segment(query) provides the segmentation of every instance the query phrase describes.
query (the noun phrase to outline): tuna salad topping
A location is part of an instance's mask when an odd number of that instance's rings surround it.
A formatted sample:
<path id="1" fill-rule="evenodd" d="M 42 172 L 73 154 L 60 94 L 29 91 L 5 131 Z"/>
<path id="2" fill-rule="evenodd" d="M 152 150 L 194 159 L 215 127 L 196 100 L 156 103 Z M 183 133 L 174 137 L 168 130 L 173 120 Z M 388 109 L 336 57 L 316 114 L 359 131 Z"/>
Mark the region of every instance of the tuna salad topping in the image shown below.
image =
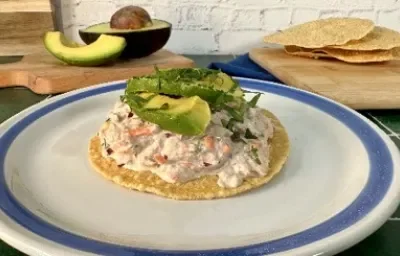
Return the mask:
<path id="1" fill-rule="evenodd" d="M 269 148 L 268 139 L 273 135 L 273 127 L 271 121 L 263 114 L 263 110 L 257 107 L 249 108 L 245 114 L 243 123 L 236 122 L 232 128 L 228 129 L 226 125 L 230 118 L 229 114 L 224 110 L 212 114 L 212 119 L 203 136 L 187 136 L 160 129 L 159 125 L 142 120 L 133 113 L 126 103 L 118 101 L 110 112 L 107 120 L 101 128 L 98 134 L 102 143 L 102 156 L 112 158 L 122 167 L 136 171 L 151 171 L 167 182 L 173 183 L 178 182 L 186 182 L 207 175 L 218 175 L 218 185 L 222 187 L 238 187 L 246 177 L 256 177 L 266 175 L 268 170 Z M 245 136 L 235 138 L 235 131 Z"/>

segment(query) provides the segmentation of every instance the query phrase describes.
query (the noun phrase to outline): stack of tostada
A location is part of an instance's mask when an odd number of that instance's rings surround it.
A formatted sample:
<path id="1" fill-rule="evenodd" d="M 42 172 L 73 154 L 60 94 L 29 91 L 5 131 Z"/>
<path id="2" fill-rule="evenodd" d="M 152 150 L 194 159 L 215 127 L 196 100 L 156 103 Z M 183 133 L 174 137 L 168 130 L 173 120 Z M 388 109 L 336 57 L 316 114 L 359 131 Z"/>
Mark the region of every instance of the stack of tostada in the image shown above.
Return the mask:
<path id="1" fill-rule="evenodd" d="M 313 58 L 329 58 L 338 60 L 349 63 L 359 63 L 384 62 L 400 58 L 400 32 L 381 26 L 376 26 L 373 21 L 367 19 L 347 17 L 348 18 L 332 18 L 320 19 L 311 21 L 290 27 L 284 30 L 268 35 L 264 37 L 264 42 L 269 43 L 283 45 L 286 52 L 291 55 Z"/>

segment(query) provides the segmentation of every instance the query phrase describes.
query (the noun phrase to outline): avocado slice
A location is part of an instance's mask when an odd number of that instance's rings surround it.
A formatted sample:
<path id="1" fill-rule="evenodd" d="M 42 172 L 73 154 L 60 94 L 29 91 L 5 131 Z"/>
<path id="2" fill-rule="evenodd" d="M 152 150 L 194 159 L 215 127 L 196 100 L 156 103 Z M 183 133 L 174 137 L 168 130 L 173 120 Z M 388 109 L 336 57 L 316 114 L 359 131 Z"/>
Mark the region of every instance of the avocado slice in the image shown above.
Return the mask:
<path id="1" fill-rule="evenodd" d="M 117 36 L 125 38 L 127 45 L 120 57 L 125 59 L 134 58 L 139 58 L 147 56 L 161 49 L 166 44 L 170 37 L 172 29 L 172 24 L 166 21 L 157 19 L 152 19 L 151 25 L 136 29 L 119 29 L 111 28 L 110 22 L 101 23 L 93 25 L 78 31 L 81 38 L 86 44 L 90 44 L 97 40 L 98 37 L 103 34 Z"/>
<path id="2" fill-rule="evenodd" d="M 125 97 L 125 101 L 140 118 L 149 122 L 158 124 L 162 129 L 183 135 L 194 136 L 203 134 L 207 127 L 211 119 L 211 112 L 208 103 L 197 96 L 175 99 L 167 96 L 148 93 L 139 93 L 141 94 L 132 95 Z"/>
<path id="3" fill-rule="evenodd" d="M 68 64 L 78 66 L 98 66 L 116 59 L 120 56 L 126 45 L 125 39 L 121 37 L 105 35 L 100 36 L 97 40 L 90 44 L 83 46 L 75 42 L 68 40 L 64 35 L 64 34 L 58 31 L 53 31 L 45 33 L 44 37 L 44 44 L 46 49 L 54 56 L 60 60 Z"/>
<path id="4" fill-rule="evenodd" d="M 150 75 L 130 78 L 127 83 L 127 87 L 125 92 L 127 95 L 142 92 L 146 92 L 159 93 L 169 95 L 189 97 L 197 95 L 208 102 L 214 104 L 223 97 L 224 102 L 242 98 L 243 96 L 243 92 L 236 81 L 235 81 L 228 75 L 220 71 L 204 68 L 175 68 L 173 69 L 166 69 L 160 70 L 156 69 L 156 73 Z"/>

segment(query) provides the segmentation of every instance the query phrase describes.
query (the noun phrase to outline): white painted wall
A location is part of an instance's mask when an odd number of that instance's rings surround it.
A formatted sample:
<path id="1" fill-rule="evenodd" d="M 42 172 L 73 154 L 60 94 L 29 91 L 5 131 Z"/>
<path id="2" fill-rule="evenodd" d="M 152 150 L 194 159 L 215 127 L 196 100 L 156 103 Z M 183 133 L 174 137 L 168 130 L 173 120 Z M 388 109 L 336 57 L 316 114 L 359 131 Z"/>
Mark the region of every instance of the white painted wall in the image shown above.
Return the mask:
<path id="1" fill-rule="evenodd" d="M 62 17 L 65 33 L 73 39 L 80 41 L 77 31 L 85 26 L 100 22 L 108 21 L 113 13 L 119 8 L 131 4 L 143 6 L 153 18 L 165 19 L 173 24 L 174 29 L 166 48 L 178 53 L 201 54 L 207 53 L 212 54 L 236 54 L 246 52 L 252 47 L 262 45 L 262 37 L 266 34 L 292 25 L 319 18 L 334 16 L 341 16 L 364 17 L 374 20 L 376 24 L 385 26 L 400 31 L 400 0 L 61 0 Z"/>

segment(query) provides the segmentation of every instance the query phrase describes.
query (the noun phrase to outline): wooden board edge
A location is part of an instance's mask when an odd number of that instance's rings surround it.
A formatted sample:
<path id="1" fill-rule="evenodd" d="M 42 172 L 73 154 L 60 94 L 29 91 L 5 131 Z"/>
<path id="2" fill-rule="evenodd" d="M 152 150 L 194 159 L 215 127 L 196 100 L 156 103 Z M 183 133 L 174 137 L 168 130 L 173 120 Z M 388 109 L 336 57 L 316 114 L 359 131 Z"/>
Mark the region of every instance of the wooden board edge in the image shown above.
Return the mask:
<path id="1" fill-rule="evenodd" d="M 260 51 L 264 51 L 265 49 L 273 51 L 281 50 L 278 48 L 254 48 L 249 51 L 249 58 L 258 65 L 262 68 L 276 77 L 281 81 L 287 85 L 290 86 L 306 90 L 311 92 L 316 93 L 316 91 L 304 84 L 300 84 L 296 83 L 296 80 L 288 73 L 283 69 L 272 69 L 267 65 L 265 63 L 258 54 Z"/>
<path id="2" fill-rule="evenodd" d="M 265 59 L 264 62 L 261 58 L 263 51 L 275 51 L 280 49 L 270 48 L 254 48 L 249 51 L 249 58 L 262 68 L 278 78 L 284 83 L 289 86 L 307 91 L 323 97 L 327 98 L 344 105 L 352 109 L 357 110 L 369 110 L 374 109 L 378 110 L 383 109 L 400 109 L 400 96 L 397 97 L 395 96 L 391 98 L 384 101 L 379 101 L 367 100 L 363 102 L 353 100 L 353 99 L 348 97 L 348 95 L 336 95 L 329 91 L 323 90 L 318 90 L 318 88 L 312 88 L 306 85 L 297 83 L 292 75 L 283 68 L 274 69 L 265 64 Z M 373 99 L 376 97 L 373 95 L 369 95 L 368 98 Z"/>
<path id="3" fill-rule="evenodd" d="M 154 69 L 153 65 L 150 64 L 135 68 L 130 71 L 126 71 L 117 73 L 113 72 L 108 76 L 108 79 L 101 79 L 96 76 L 86 76 L 78 78 L 76 82 L 72 84 L 65 83 L 65 80 L 53 80 L 47 79 L 43 77 L 38 77 L 31 74 L 28 78 L 29 81 L 25 81 L 23 86 L 27 87 L 35 93 L 43 95 L 52 94 L 63 93 L 91 86 L 96 86 L 97 84 L 108 83 L 115 81 L 126 80 L 132 77 L 150 74 Z M 183 55 L 179 55 L 169 52 L 174 55 L 174 63 L 164 63 L 156 64 L 160 68 L 176 68 L 195 67 L 195 62 L 191 59 Z M 52 83 L 57 83 L 59 87 L 56 90 L 52 85 Z M 28 84 L 33 81 L 34 83 Z"/>

